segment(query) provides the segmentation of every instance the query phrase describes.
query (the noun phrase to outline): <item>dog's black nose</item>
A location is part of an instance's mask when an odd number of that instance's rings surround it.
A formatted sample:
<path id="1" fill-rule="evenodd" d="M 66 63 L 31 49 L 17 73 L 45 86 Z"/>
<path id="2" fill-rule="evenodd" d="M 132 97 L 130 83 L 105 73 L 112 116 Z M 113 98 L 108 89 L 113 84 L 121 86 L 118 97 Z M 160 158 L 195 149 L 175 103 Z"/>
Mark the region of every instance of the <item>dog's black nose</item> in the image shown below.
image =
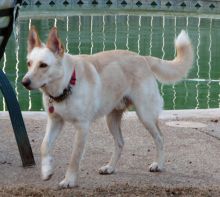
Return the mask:
<path id="1" fill-rule="evenodd" d="M 28 78 L 24 78 L 22 81 L 22 83 L 26 88 L 30 86 L 31 82 L 32 81 Z"/>

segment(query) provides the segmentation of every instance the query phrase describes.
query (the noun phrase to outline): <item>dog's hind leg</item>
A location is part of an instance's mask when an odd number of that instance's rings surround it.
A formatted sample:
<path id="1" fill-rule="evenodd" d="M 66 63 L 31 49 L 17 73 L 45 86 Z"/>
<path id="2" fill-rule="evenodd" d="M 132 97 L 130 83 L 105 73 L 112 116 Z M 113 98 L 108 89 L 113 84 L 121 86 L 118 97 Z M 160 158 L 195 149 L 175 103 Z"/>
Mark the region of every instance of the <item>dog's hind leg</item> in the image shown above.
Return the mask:
<path id="1" fill-rule="evenodd" d="M 64 180 L 63 180 L 59 183 L 59 187 L 62 188 L 68 188 L 77 186 L 77 182 L 79 167 L 80 161 L 82 157 L 84 149 L 88 134 L 90 123 L 88 122 L 80 122 L 76 124 L 77 128 L 77 131 L 75 135 L 73 150 L 70 161 L 70 163 L 66 172 Z"/>
<path id="2" fill-rule="evenodd" d="M 163 169 L 164 163 L 164 147 L 163 142 L 164 144 L 163 136 L 158 126 L 158 117 L 163 105 L 163 101 L 162 98 L 159 93 L 156 81 L 151 78 L 145 82 L 144 80 L 139 86 L 138 86 L 132 90 L 131 98 L 134 105 L 136 109 L 136 112 L 139 118 L 145 127 L 150 133 L 153 138 L 154 142 L 156 146 L 156 161 L 151 164 L 149 168 L 151 172 L 161 171 Z"/>
<path id="3" fill-rule="evenodd" d="M 51 177 L 53 173 L 53 167 L 52 163 L 53 157 L 52 159 L 51 153 L 54 143 L 61 130 L 63 126 L 64 122 L 61 118 L 50 118 L 48 117 L 47 127 L 46 129 L 46 133 L 44 137 L 43 141 L 41 145 L 41 175 L 43 180 L 49 180 Z"/>
<path id="4" fill-rule="evenodd" d="M 149 131 L 153 138 L 156 145 L 157 154 L 156 157 L 156 162 L 153 162 L 149 167 L 149 171 L 152 172 L 156 172 L 164 170 L 164 142 L 163 135 L 158 125 L 158 121 L 155 121 L 157 122 L 153 124 L 151 128 L 149 127 L 147 127 Z"/>
<path id="5" fill-rule="evenodd" d="M 163 144 L 164 144 L 163 136 L 159 128 L 157 118 L 152 117 L 151 112 L 152 114 L 152 111 L 148 109 L 147 111 L 147 108 L 144 112 L 144 107 L 141 107 L 141 109 L 137 109 L 137 114 L 139 118 L 145 127 L 150 133 L 153 138 L 154 142 L 156 146 L 156 161 L 152 163 L 149 167 L 149 171 L 151 172 L 155 172 L 162 171 L 164 166 L 164 148 Z"/>
<path id="6" fill-rule="evenodd" d="M 114 173 L 116 165 L 120 157 L 124 143 L 122 135 L 120 125 L 121 127 L 121 120 L 123 112 L 124 111 L 118 110 L 113 110 L 107 117 L 107 123 L 109 130 L 113 137 L 115 146 L 114 151 L 111 158 L 109 163 L 106 165 L 100 168 L 99 171 L 100 174 L 110 174 Z"/>

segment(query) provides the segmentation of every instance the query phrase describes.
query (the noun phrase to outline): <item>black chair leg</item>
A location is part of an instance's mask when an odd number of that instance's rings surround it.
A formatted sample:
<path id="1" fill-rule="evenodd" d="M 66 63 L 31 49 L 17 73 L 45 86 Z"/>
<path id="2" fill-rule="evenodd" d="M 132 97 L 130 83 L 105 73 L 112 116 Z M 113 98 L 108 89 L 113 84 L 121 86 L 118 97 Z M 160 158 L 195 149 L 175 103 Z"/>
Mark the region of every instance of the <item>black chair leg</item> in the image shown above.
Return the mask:
<path id="1" fill-rule="evenodd" d="M 14 131 L 15 136 L 20 154 L 23 166 L 24 167 L 35 165 L 35 163 L 32 151 L 28 137 L 24 123 L 20 109 L 16 96 L 6 76 L 2 70 L 0 70 L 0 88 L 2 92 L 5 99 L 8 110 L 10 115 L 11 121 Z"/>

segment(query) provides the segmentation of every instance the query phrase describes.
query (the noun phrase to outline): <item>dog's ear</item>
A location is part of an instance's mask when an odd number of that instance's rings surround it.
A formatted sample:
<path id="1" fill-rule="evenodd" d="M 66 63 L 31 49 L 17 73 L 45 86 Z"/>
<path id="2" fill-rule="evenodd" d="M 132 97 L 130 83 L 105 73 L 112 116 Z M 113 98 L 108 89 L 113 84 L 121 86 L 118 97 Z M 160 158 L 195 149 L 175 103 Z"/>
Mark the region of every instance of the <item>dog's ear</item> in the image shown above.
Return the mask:
<path id="1" fill-rule="evenodd" d="M 53 27 L 50 32 L 48 38 L 48 40 L 46 46 L 54 53 L 62 57 L 64 53 L 64 47 L 60 40 L 58 36 L 57 29 L 56 27 Z"/>
<path id="2" fill-rule="evenodd" d="M 28 43 L 28 53 L 30 53 L 34 47 L 41 47 L 42 45 L 41 46 L 41 42 L 40 40 L 37 32 L 34 26 L 32 26 L 29 32 Z"/>

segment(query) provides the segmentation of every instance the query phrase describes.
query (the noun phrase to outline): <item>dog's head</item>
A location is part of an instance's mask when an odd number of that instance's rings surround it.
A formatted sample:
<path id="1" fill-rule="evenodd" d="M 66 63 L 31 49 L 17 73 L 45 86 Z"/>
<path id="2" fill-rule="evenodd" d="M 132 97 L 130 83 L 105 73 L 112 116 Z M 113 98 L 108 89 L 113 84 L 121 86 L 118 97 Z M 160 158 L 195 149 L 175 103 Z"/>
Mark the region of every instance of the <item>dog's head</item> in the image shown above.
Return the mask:
<path id="1" fill-rule="evenodd" d="M 64 57 L 64 48 L 57 34 L 57 30 L 54 26 L 50 31 L 46 45 L 42 43 L 41 42 L 39 38 L 38 34 L 35 28 L 33 26 L 30 30 L 28 40 L 28 52 L 27 59 L 28 71 L 25 75 L 22 81 L 22 83 L 27 89 L 31 90 L 45 87 L 46 86 L 50 83 L 60 78 L 62 74 L 62 68 L 61 70 L 63 55 Z"/>

